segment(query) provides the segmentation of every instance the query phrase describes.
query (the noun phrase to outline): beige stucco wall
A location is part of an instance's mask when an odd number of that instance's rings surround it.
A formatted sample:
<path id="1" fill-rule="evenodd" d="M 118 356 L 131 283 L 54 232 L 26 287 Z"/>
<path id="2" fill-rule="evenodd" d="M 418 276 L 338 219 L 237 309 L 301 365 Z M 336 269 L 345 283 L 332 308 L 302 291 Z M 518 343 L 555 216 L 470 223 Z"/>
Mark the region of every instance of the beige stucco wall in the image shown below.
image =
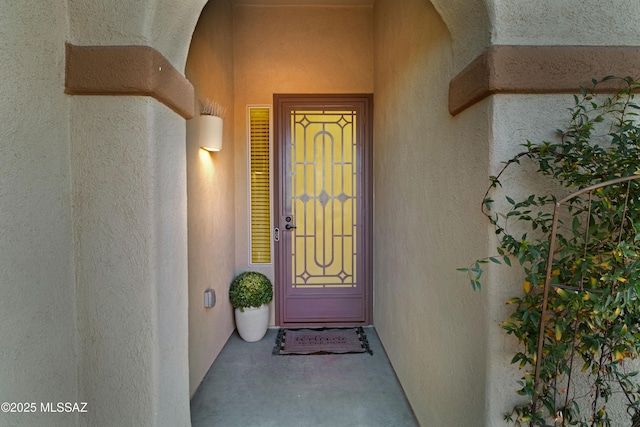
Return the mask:
<path id="1" fill-rule="evenodd" d="M 183 69 L 190 37 L 203 1 L 166 2 L 160 11 L 152 0 L 134 5 L 129 2 L 4 2 L 0 20 L 2 89 L 0 139 L 0 278 L 3 296 L 0 300 L 0 400 L 10 402 L 87 402 L 88 414 L 0 414 L 1 425 L 189 425 L 187 335 L 187 235 L 185 121 L 161 103 L 147 97 L 71 97 L 64 94 L 65 44 L 148 44 L 167 54 L 178 69 Z M 171 37 L 160 35 L 165 29 L 178 27 Z"/>
<path id="2" fill-rule="evenodd" d="M 337 7 L 295 6 L 266 6 L 244 5 L 234 8 L 234 36 L 235 124 L 234 128 L 236 181 L 236 264 L 238 272 L 249 269 L 260 271 L 273 278 L 273 266 L 249 266 L 249 257 L 247 177 L 247 105 L 272 105 L 274 93 L 371 93 L 373 89 L 373 45 L 372 8 L 368 6 Z M 272 305 L 270 325 L 274 325 L 274 310 Z"/>
<path id="3" fill-rule="evenodd" d="M 491 0 L 476 1 L 460 0 L 425 0 L 426 3 L 433 6 L 441 17 L 447 28 L 452 39 L 453 60 L 453 67 L 458 71 L 463 68 L 485 49 L 491 40 L 492 34 L 491 21 L 492 17 Z"/>
<path id="4" fill-rule="evenodd" d="M 199 115 L 187 123 L 187 149 L 189 225 L 189 362 L 190 394 L 194 393 L 217 355 L 234 329 L 233 312 L 228 300 L 228 288 L 235 272 L 235 227 L 234 154 L 233 127 L 234 119 L 232 27 L 232 11 L 230 1 L 224 0 L 209 3 L 203 10 L 193 35 L 186 68 L 186 75 L 193 84 L 198 98 L 215 100 L 226 108 L 223 125 L 224 136 L 222 151 L 214 153 L 201 150 L 198 138 Z M 215 290 L 217 302 L 214 307 L 205 309 L 203 302 L 204 292 L 208 287 Z"/>
<path id="5" fill-rule="evenodd" d="M 374 7 L 375 59 L 374 166 L 375 176 L 375 199 L 374 258 L 375 292 L 374 323 L 396 372 L 420 423 L 426 426 L 480 426 L 485 408 L 485 380 L 487 322 L 485 294 L 473 294 L 465 277 L 455 270 L 476 255 L 485 251 L 486 227 L 479 216 L 479 205 L 489 160 L 488 143 L 490 112 L 486 103 L 455 118 L 447 112 L 448 83 L 455 70 L 452 38 L 434 7 L 422 0 L 405 1 L 401 9 L 392 0 L 377 0 Z"/>
<path id="6" fill-rule="evenodd" d="M 514 343 L 499 330 L 507 290 L 494 284 L 519 284 L 516 270 L 489 269 L 484 293 L 474 294 L 455 268 L 490 252 L 491 233 L 477 210 L 486 179 L 518 142 L 537 136 L 537 129 L 555 129 L 565 96 L 493 96 L 453 118 L 446 113 L 448 81 L 489 44 L 637 44 L 639 9 L 629 0 L 603 6 L 599 0 L 555 2 L 432 0 L 407 0 L 400 9 L 392 0 L 377 0 L 374 7 L 238 6 L 231 12 L 229 2 L 212 2 L 226 21 L 211 29 L 217 47 L 211 72 L 221 80 L 202 80 L 202 88 L 230 103 L 224 151 L 204 158 L 191 138 L 197 123 L 188 123 L 157 101 L 142 97 L 70 97 L 64 95 L 64 41 L 80 45 L 145 44 L 158 49 L 179 70 L 184 70 L 190 39 L 205 0 L 93 1 L 4 2 L 0 19 L 1 86 L 0 167 L 0 401 L 88 401 L 88 415 L 0 414 L 1 425 L 189 425 L 188 397 L 232 327 L 224 291 L 232 272 L 247 269 L 246 104 L 271 104 L 273 92 L 375 92 L 376 243 L 375 248 L 376 304 L 373 318 L 409 398 L 423 425 L 503 425 L 502 414 L 511 401 L 511 378 L 518 375 L 507 362 Z M 218 290 L 218 306 L 208 312 L 202 308 L 202 288 L 210 283 Z M 187 258 L 187 217 L 197 233 Z M 234 37 L 233 78 L 230 69 L 230 37 Z M 188 304 L 191 308 L 192 333 L 188 339 Z M 235 233 L 225 228 L 233 222 L 228 213 L 236 215 Z M 227 276 L 209 283 L 210 274 Z M 189 299 L 186 283 L 194 284 Z M 194 202 L 187 207 L 187 191 Z"/>
<path id="7" fill-rule="evenodd" d="M 636 2 L 623 0 L 605 4 L 596 0 L 558 2 L 551 0 L 533 2 L 496 0 L 490 2 L 493 26 L 492 44 L 560 45 L 637 45 L 638 35 L 637 23 L 640 13 Z M 567 110 L 573 103 L 572 95 L 498 95 L 482 102 L 491 104 L 490 161 L 489 174 L 494 175 L 500 170 L 504 161 L 522 149 L 518 146 L 528 140 L 536 142 L 555 137 L 554 130 L 566 126 Z M 488 296 L 489 331 L 488 336 L 487 395 L 486 426 L 503 426 L 502 416 L 517 402 L 522 403 L 521 399 L 514 394 L 517 379 L 523 374 L 510 361 L 517 347 L 516 339 L 506 335 L 497 325 L 508 316 L 510 307 L 504 305 L 504 301 L 522 292 L 522 278 L 519 268 L 509 268 L 490 265 L 486 276 L 484 291 Z M 519 179 L 504 179 L 505 186 L 503 194 L 531 194 L 540 183 Z M 487 236 L 490 243 L 489 255 L 494 255 L 495 237 L 491 231 Z M 585 67 L 589 67 L 590 58 L 585 58 Z M 475 111 L 481 105 L 472 107 L 468 111 Z M 594 75 L 593 78 L 600 78 L 604 75 Z"/>
<path id="8" fill-rule="evenodd" d="M 529 44 L 552 45 L 638 45 L 637 28 L 637 21 L 640 13 L 637 2 L 633 0 L 616 0 L 609 2 L 603 2 L 596 0 L 566 0 L 562 1 L 544 0 L 534 2 L 502 0 L 488 0 L 493 25 L 492 44 Z"/>
<path id="9" fill-rule="evenodd" d="M 70 43 L 80 45 L 144 45 L 151 46 L 160 51 L 178 70 L 183 71 L 188 52 L 189 43 L 200 12 L 208 0 L 146 0 L 133 2 L 129 0 L 111 0 L 105 4 L 101 2 L 89 2 L 82 0 L 68 0 L 69 23 L 67 39 Z"/>
<path id="10" fill-rule="evenodd" d="M 181 220 L 186 222 L 186 206 L 184 170 L 178 163 L 166 170 L 166 175 L 174 177 L 170 183 L 157 175 L 156 168 L 166 155 L 184 158 L 184 148 L 171 143 L 176 131 L 163 135 L 154 135 L 155 115 L 171 123 L 174 114 L 164 106 L 156 106 L 154 100 L 136 97 L 123 98 L 109 97 L 94 98 L 80 97 L 72 99 L 72 163 L 78 299 L 78 394 L 94 407 L 82 420 L 82 425 L 116 425 L 124 414 L 136 425 L 150 425 L 150 412 L 164 412 L 158 405 L 163 399 L 159 381 L 168 381 L 167 374 L 177 382 L 171 386 L 181 389 L 187 381 L 161 368 L 175 356 L 164 352 L 165 345 L 175 349 L 186 347 L 186 318 L 178 313 L 186 313 L 186 266 L 185 259 L 175 255 L 186 251 L 186 225 L 180 226 Z M 172 324 L 164 326 L 162 317 L 168 315 L 164 304 L 174 305 Z M 184 415 L 184 402 L 178 402 L 171 418 L 177 421 Z M 162 208 L 168 199 L 173 201 L 173 209 Z M 165 252 L 168 244 L 174 245 L 170 254 Z M 187 351 L 178 350 L 186 360 Z M 175 293 L 175 298 L 164 295 L 169 292 Z"/>
<path id="11" fill-rule="evenodd" d="M 0 94 L 0 235 L 0 402 L 78 401 L 76 366 L 78 358 L 76 348 L 75 277 L 71 206 L 71 181 L 69 169 L 69 104 L 63 92 L 64 44 L 68 24 L 66 1 L 26 1 L 22 2 L 2 2 L 0 17 Z M 0 426 L 42 425 L 61 426 L 75 426 L 77 415 L 61 414 L 57 417 L 40 413 L 29 414 L 0 412 Z"/>
<path id="12" fill-rule="evenodd" d="M 488 297 L 489 328 L 487 336 L 488 360 L 486 371 L 488 380 L 487 389 L 486 426 L 506 426 L 501 416 L 511 410 L 515 404 L 525 404 L 527 400 L 515 394 L 517 383 L 524 373 L 510 362 L 515 353 L 522 350 L 515 338 L 507 335 L 498 325 L 509 317 L 514 307 L 504 303 L 512 297 L 522 295 L 523 276 L 520 267 L 510 267 L 487 265 L 483 291 Z M 568 109 L 574 103 L 572 95 L 502 95 L 493 97 L 491 101 L 492 127 L 492 147 L 490 153 L 490 173 L 495 176 L 502 168 L 505 161 L 523 150 L 519 144 L 527 141 L 538 142 L 556 139 L 555 129 L 566 128 L 569 117 Z M 492 195 L 497 202 L 493 205 L 506 207 L 505 194 L 515 198 L 524 198 L 531 194 L 554 194 L 559 198 L 567 195 L 567 191 L 554 188 L 550 180 L 542 179 L 535 172 L 535 167 L 524 160 L 520 167 L 513 168 L 502 177 L 503 188 Z M 606 406 L 614 416 L 622 416 L 626 412 L 622 396 L 613 397 Z M 487 237 L 490 244 L 488 255 L 495 255 L 497 243 L 493 232 L 489 232 Z M 618 420 L 612 425 L 625 425 L 629 422 Z"/>
<path id="13" fill-rule="evenodd" d="M 519 349 L 516 339 L 507 335 L 499 326 L 509 315 L 514 307 L 504 304 L 507 300 L 522 293 L 522 272 L 515 262 L 513 268 L 491 265 L 487 265 L 483 291 L 488 297 L 489 332 L 487 338 L 489 356 L 487 366 L 488 380 L 486 421 L 488 426 L 503 426 L 502 416 L 516 404 L 524 404 L 523 399 L 515 394 L 517 383 L 523 373 L 510 363 L 513 356 Z M 495 97 L 490 101 L 492 118 L 492 146 L 490 154 L 490 174 L 495 175 L 502 169 L 504 161 L 522 151 L 521 144 L 529 140 L 536 142 L 553 139 L 555 135 L 555 129 L 563 127 L 566 123 L 567 109 L 571 104 L 573 97 L 569 95 L 504 95 Z M 505 205 L 504 196 L 523 197 L 543 191 L 551 191 L 546 180 L 538 180 L 534 173 L 522 174 L 515 171 L 527 170 L 529 166 L 525 160 L 522 168 L 514 168 L 503 176 L 503 190 L 495 193 L 496 207 Z M 497 244 L 494 233 L 490 231 L 487 236 L 490 243 L 488 255 L 496 255 Z"/>
<path id="14" fill-rule="evenodd" d="M 190 416 L 188 403 L 187 226 L 185 120 L 150 97 L 71 97 L 72 117 L 70 124 L 71 158 L 74 190 L 76 254 L 78 298 L 79 396 L 96 405 L 96 409 L 80 419 L 82 425 L 116 425 L 124 420 L 139 425 L 188 425 Z M 115 1 L 108 4 L 70 2 L 69 41 L 79 45 L 140 44 L 149 45 L 166 54 L 178 70 L 183 70 L 189 39 L 198 15 L 198 2 L 180 2 L 160 10 L 153 0 L 136 4 Z M 184 27 L 173 32 L 173 37 L 158 37 L 155 27 L 174 28 L 170 23 L 181 23 Z M 190 19 L 175 9 L 191 6 Z M 88 148 L 94 146 L 98 156 Z"/>

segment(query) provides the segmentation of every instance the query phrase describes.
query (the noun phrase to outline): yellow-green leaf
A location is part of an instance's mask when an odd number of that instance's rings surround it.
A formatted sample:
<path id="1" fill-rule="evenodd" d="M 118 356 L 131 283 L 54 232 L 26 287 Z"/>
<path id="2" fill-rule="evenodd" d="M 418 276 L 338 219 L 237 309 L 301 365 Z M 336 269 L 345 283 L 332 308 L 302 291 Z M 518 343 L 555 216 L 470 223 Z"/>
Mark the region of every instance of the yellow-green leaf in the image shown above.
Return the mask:
<path id="1" fill-rule="evenodd" d="M 562 330 L 560 326 L 561 325 L 556 324 L 555 327 L 555 335 L 556 341 L 560 341 L 562 337 Z"/>
<path id="2" fill-rule="evenodd" d="M 624 355 L 623 352 L 618 349 L 616 349 L 615 351 L 614 349 L 613 359 L 617 361 L 621 361 L 624 359 Z"/>

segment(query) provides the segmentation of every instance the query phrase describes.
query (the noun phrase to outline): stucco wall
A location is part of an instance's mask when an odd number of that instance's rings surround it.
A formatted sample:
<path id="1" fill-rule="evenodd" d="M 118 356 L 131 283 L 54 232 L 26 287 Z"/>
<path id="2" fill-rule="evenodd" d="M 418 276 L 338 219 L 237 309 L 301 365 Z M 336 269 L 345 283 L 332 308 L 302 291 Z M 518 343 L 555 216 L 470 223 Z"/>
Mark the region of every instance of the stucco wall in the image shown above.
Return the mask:
<path id="1" fill-rule="evenodd" d="M 485 270 L 483 292 L 488 298 L 489 327 L 487 337 L 488 350 L 487 377 L 487 407 L 485 417 L 485 426 L 508 426 L 502 419 L 504 414 L 509 412 L 515 404 L 526 404 L 526 400 L 514 393 L 519 387 L 516 382 L 524 374 L 511 361 L 516 352 L 523 350 L 516 338 L 507 335 L 499 326 L 509 315 L 514 307 L 504 303 L 513 297 L 522 295 L 523 273 L 515 262 L 513 268 L 491 264 Z M 566 128 L 570 114 L 568 109 L 574 103 L 572 95 L 500 95 L 490 100 L 492 115 L 492 147 L 490 153 L 490 175 L 496 175 L 502 168 L 505 161 L 522 151 L 521 144 L 529 140 L 536 143 L 557 138 L 555 129 Z M 492 194 L 497 202 L 493 206 L 508 205 L 503 196 L 508 195 L 516 199 L 534 194 L 554 194 L 559 198 L 567 195 L 567 191 L 553 188 L 550 180 L 540 178 L 531 162 L 523 161 L 520 166 L 513 167 L 502 178 L 503 187 Z M 606 406 L 615 417 L 625 414 L 623 397 L 615 394 Z M 497 242 L 494 233 L 490 232 L 487 237 L 490 244 L 488 255 L 495 255 Z M 626 425 L 627 421 L 617 419 L 612 425 Z"/>
<path id="2" fill-rule="evenodd" d="M 187 238 L 185 121 L 154 99 L 142 97 L 72 97 L 65 95 L 65 41 L 81 45 L 146 44 L 166 53 L 177 69 L 183 69 L 192 31 L 204 0 L 155 3 L 151 0 L 142 3 L 118 2 L 5 2 L 0 19 L 0 41 L 2 84 L 0 145 L 0 283 L 3 295 L 0 299 L 0 400 L 10 402 L 87 402 L 88 414 L 0 414 L 0 424 L 5 425 L 176 425 L 189 425 L 187 335 Z"/>
<path id="3" fill-rule="evenodd" d="M 487 336 L 489 356 L 487 366 L 488 376 L 486 426 L 504 426 L 503 415 L 511 410 L 515 404 L 526 403 L 515 392 L 518 381 L 522 375 L 517 366 L 510 363 L 519 347 L 516 339 L 508 335 L 499 327 L 500 323 L 506 320 L 513 307 L 505 304 L 507 300 L 522 293 L 522 272 L 515 262 L 513 268 L 488 264 L 482 292 L 488 295 L 489 330 Z M 504 95 L 495 97 L 490 101 L 492 118 L 492 145 L 490 153 L 490 174 L 495 175 L 503 168 L 503 162 L 523 150 L 520 144 L 529 140 L 536 142 L 553 139 L 557 128 L 562 128 L 566 123 L 567 109 L 572 103 L 572 95 L 543 95 L 533 96 Z M 525 174 L 516 173 L 516 169 L 527 170 L 526 160 L 521 168 L 516 168 L 503 176 L 503 189 L 495 192 L 496 206 L 503 204 L 504 196 L 508 195 L 515 198 L 551 190 L 545 187 L 549 182 L 537 179 L 534 173 Z M 488 255 L 496 255 L 497 242 L 494 234 L 491 230 L 487 235 L 490 246 Z"/>
<path id="4" fill-rule="evenodd" d="M 152 236 L 149 256 L 152 282 L 155 286 L 151 295 L 155 325 L 153 331 L 154 342 L 151 348 L 154 356 L 155 368 L 153 373 L 156 377 L 154 395 L 156 410 L 154 414 L 144 413 L 156 425 L 189 425 L 190 413 L 188 397 L 189 380 L 188 351 L 188 324 L 187 201 L 185 138 L 184 119 L 162 104 L 149 100 L 151 105 L 147 110 L 149 115 L 147 121 L 151 128 L 149 147 L 152 170 L 148 179 L 153 184 L 150 199 Z"/>
<path id="5" fill-rule="evenodd" d="M 235 6 L 234 13 L 235 115 L 236 196 L 236 263 L 238 272 L 250 268 L 264 273 L 273 278 L 273 266 L 249 266 L 249 257 L 247 177 L 247 104 L 273 104 L 273 93 L 371 93 L 373 89 L 373 45 L 372 8 L 368 6 L 340 7 L 290 6 Z M 270 324 L 274 325 L 274 312 L 272 308 Z"/>
<path id="6" fill-rule="evenodd" d="M 485 410 L 485 380 L 487 322 L 485 294 L 473 294 L 465 277 L 456 271 L 476 254 L 486 252 L 486 227 L 478 214 L 489 158 L 488 144 L 490 112 L 486 103 L 453 119 L 447 111 L 448 82 L 455 68 L 453 42 L 443 22 L 434 8 L 423 0 L 407 0 L 400 9 L 392 0 L 377 0 L 374 7 L 375 37 L 375 92 L 376 102 L 374 118 L 375 221 L 374 236 L 375 296 L 374 323 L 396 372 L 420 423 L 426 426 L 479 426 Z"/>
<path id="7" fill-rule="evenodd" d="M 77 260 L 79 349 L 79 395 L 91 403 L 94 408 L 83 420 L 83 425 L 115 425 L 123 413 L 137 425 L 149 425 L 144 412 L 156 409 L 154 400 L 155 379 L 154 374 L 154 316 L 152 303 L 154 266 L 151 262 L 152 240 L 151 184 L 148 175 L 151 166 L 149 148 L 150 129 L 145 124 L 144 115 L 147 104 L 144 99 L 108 97 L 98 99 L 84 97 L 72 99 L 72 172 L 74 176 L 74 211 L 77 247 Z M 89 124 L 84 117 L 94 117 Z"/>
<path id="8" fill-rule="evenodd" d="M 407 0 L 400 9 L 392 0 L 377 0 L 372 8 L 237 6 L 233 12 L 235 53 L 233 127 L 225 132 L 233 150 L 202 159 L 192 139 L 185 147 L 185 122 L 164 106 L 148 98 L 65 97 L 64 93 L 64 41 L 82 45 L 147 44 L 165 54 L 177 69 L 183 70 L 191 34 L 205 0 L 92 1 L 4 2 L 0 22 L 1 84 L 0 169 L 0 369 L 0 401 L 89 401 L 89 416 L 0 414 L 1 425 L 122 425 L 122 420 L 139 425 L 188 425 L 188 395 L 210 359 L 208 331 L 229 331 L 230 323 L 214 328 L 208 316 L 194 345 L 201 356 L 190 389 L 187 379 L 187 263 L 201 266 L 193 272 L 201 286 L 215 270 L 204 266 L 206 246 L 198 246 L 193 259 L 187 259 L 187 163 L 196 174 L 189 177 L 190 195 L 204 195 L 189 213 L 194 225 L 214 214 L 204 203 L 209 196 L 238 216 L 234 233 L 223 228 L 230 223 L 228 216 L 219 218 L 201 241 L 235 248 L 233 261 L 225 251 L 210 264 L 227 273 L 247 268 L 246 197 L 235 197 L 233 207 L 227 187 L 246 195 L 246 104 L 271 104 L 273 92 L 375 92 L 376 246 L 376 325 L 418 416 L 424 425 L 477 425 L 484 414 L 485 425 L 501 425 L 512 369 L 505 363 L 512 345 L 496 324 L 504 315 L 502 288 L 490 288 L 490 283 L 518 283 L 513 271 L 490 269 L 485 293 L 473 294 L 455 268 L 486 253 L 490 234 L 477 209 L 487 175 L 493 172 L 507 151 L 540 128 L 557 128 L 555 112 L 565 108 L 564 97 L 494 96 L 453 118 L 446 113 L 447 82 L 489 44 L 637 44 L 639 11 L 634 1 L 620 0 L 605 6 L 598 1 L 447 1 Z M 205 83 L 230 100 L 229 27 L 219 28 L 225 65 L 214 70 L 223 80 Z M 203 289 L 196 289 L 189 304 L 201 308 Z M 229 3 L 211 2 L 223 10 L 227 21 Z M 224 341 L 221 336 L 211 339 L 214 347 Z M 220 320 L 229 321 L 228 313 L 219 312 Z M 207 187 L 211 180 L 225 185 Z M 227 301 L 218 293 L 220 307 Z"/>
<path id="9" fill-rule="evenodd" d="M 184 120 L 153 99 L 138 97 L 77 97 L 72 100 L 72 153 L 71 157 L 74 197 L 74 222 L 76 243 L 79 397 L 91 404 L 92 410 L 81 418 L 81 425 L 119 425 L 125 420 L 137 425 L 153 425 L 161 420 L 172 425 L 186 425 L 189 421 L 187 366 L 186 165 L 184 151 Z"/>
<path id="10" fill-rule="evenodd" d="M 611 2 L 603 2 L 596 0 L 543 0 L 534 2 L 503 0 L 489 0 L 494 28 L 492 34 L 492 44 L 589 45 L 638 45 L 637 24 L 640 13 L 637 2 L 633 0 L 615 0 Z"/>
<path id="11" fill-rule="evenodd" d="M 532 2 L 495 0 L 490 3 L 493 26 L 492 44 L 565 45 L 638 45 L 637 21 L 640 15 L 636 2 L 623 0 L 605 4 L 595 0 L 558 2 L 551 0 Z M 491 97 L 488 101 L 491 105 L 491 156 L 489 174 L 495 175 L 502 166 L 502 162 L 522 149 L 518 146 L 528 140 L 536 142 L 553 138 L 555 129 L 566 126 L 567 110 L 573 103 L 571 95 L 500 95 Z M 517 347 L 516 339 L 507 336 L 497 325 L 507 317 L 510 309 L 503 302 L 522 292 L 522 277 L 519 268 L 502 268 L 491 265 L 487 270 L 484 290 L 490 302 L 488 311 L 490 318 L 488 339 L 489 351 L 486 426 L 503 426 L 507 424 L 501 418 L 516 402 L 523 403 L 515 393 L 516 381 L 522 374 L 510 361 Z M 503 179 L 506 184 L 502 194 L 529 193 L 540 184 L 519 179 Z M 488 255 L 494 254 L 495 238 L 490 232 L 488 238 L 491 248 Z M 590 58 L 585 58 L 585 68 L 592 62 Z M 591 77 L 600 79 L 604 75 L 596 75 Z"/>
<path id="12" fill-rule="evenodd" d="M 151 97 L 71 97 L 70 139 L 72 148 L 71 162 L 74 196 L 74 232 L 76 240 L 79 398 L 86 400 L 96 408 L 80 419 L 82 425 L 120 425 L 124 422 L 139 425 L 189 425 L 187 289 L 187 233 L 185 120 Z M 165 54 L 179 71 L 183 69 L 190 37 L 203 1 L 180 1 L 163 7 L 151 0 L 136 4 L 118 1 L 108 3 L 69 1 L 69 41 L 78 45 L 148 45 Z M 174 29 L 172 37 L 158 37 L 159 29 Z M 115 63 L 114 67 L 127 67 L 127 63 Z"/>
<path id="13" fill-rule="evenodd" d="M 223 125 L 224 136 L 222 151 L 214 153 L 201 150 L 198 138 L 198 115 L 187 123 L 187 146 L 189 234 L 189 356 L 190 394 L 194 393 L 206 373 L 234 329 L 233 312 L 228 300 L 228 288 L 235 272 L 235 228 L 234 153 L 233 126 L 234 120 L 232 26 L 232 9 L 229 1 L 224 0 L 209 3 L 203 10 L 193 35 L 185 73 L 194 86 L 198 100 L 208 98 L 216 101 L 226 108 Z M 214 308 L 205 309 L 203 302 L 204 291 L 208 288 L 214 288 L 217 302 Z"/>
<path id="14" fill-rule="evenodd" d="M 453 67 L 458 71 L 462 69 L 487 47 L 491 40 L 492 34 L 491 20 L 492 16 L 490 0 L 477 1 L 459 0 L 425 0 L 426 4 L 433 5 L 445 24 L 452 39 L 453 61 Z"/>
<path id="15" fill-rule="evenodd" d="M 66 1 L 33 1 L 3 2 L 0 17 L 0 94 L 0 262 L 0 402 L 33 402 L 38 404 L 51 401 L 77 401 L 75 291 L 75 279 L 71 207 L 71 185 L 69 169 L 69 106 L 63 91 L 64 61 L 64 43 L 67 25 Z M 76 424 L 77 414 L 33 414 L 0 412 L 0 426 L 42 425 L 57 426 L 71 426 Z"/>

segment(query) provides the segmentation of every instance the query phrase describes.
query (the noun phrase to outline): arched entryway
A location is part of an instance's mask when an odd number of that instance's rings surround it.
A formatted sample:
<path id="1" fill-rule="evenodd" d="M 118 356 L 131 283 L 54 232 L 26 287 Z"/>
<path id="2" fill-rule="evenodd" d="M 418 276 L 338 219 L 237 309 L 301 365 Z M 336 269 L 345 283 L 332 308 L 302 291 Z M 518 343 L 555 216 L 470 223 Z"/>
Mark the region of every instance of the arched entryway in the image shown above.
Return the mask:
<path id="1" fill-rule="evenodd" d="M 212 2 L 201 11 L 204 1 L 190 7 L 165 1 L 150 3 L 135 9 L 92 10 L 90 5 L 78 5 L 69 12 L 74 44 L 151 45 L 179 71 L 184 67 L 195 87 L 193 105 L 201 95 L 228 104 L 223 152 L 204 156 L 194 138 L 197 120 L 188 121 L 184 132 L 184 119 L 153 99 L 135 96 L 130 98 L 75 98 L 71 101 L 73 162 L 78 236 L 78 310 L 82 319 L 79 328 L 79 393 L 93 396 L 109 407 L 119 406 L 135 420 L 147 420 L 150 407 L 154 419 L 173 420 L 179 426 L 188 414 L 183 390 L 193 391 L 233 327 L 226 301 L 226 286 L 235 272 L 244 268 L 247 242 L 245 105 L 271 103 L 272 93 L 310 92 L 317 93 L 381 93 L 374 124 L 381 137 L 376 142 L 379 188 L 376 214 L 383 224 L 396 217 L 394 197 L 413 204 L 416 179 L 432 178 L 427 167 L 407 168 L 405 163 L 423 157 L 442 160 L 438 167 L 453 166 L 453 159 L 419 144 L 428 122 L 437 128 L 451 119 L 446 114 L 446 84 L 452 72 L 456 48 L 435 9 L 427 1 L 415 0 L 401 10 L 391 2 L 351 2 L 347 7 L 315 5 L 270 7 L 263 2 L 239 1 Z M 392 355 L 407 389 L 419 408 L 424 380 L 412 373 L 425 359 L 422 347 L 401 341 L 420 320 L 404 303 L 433 297 L 414 280 L 419 263 L 404 267 L 398 253 L 390 249 L 385 232 L 397 237 L 419 229 L 423 220 L 411 211 L 402 221 L 378 228 L 381 237 L 375 244 L 380 267 L 376 283 L 381 297 L 376 307 L 376 322 L 399 353 Z M 115 395 L 111 391 L 122 381 L 146 404 L 135 408 L 126 394 Z M 218 304 L 212 309 L 202 308 L 202 289 L 210 287 L 217 290 Z M 114 319 L 111 313 L 125 301 L 136 307 L 135 313 Z M 89 134 L 103 156 L 91 158 L 82 152 Z M 119 210 L 109 210 L 96 198 L 84 196 L 105 193 Z M 457 23 L 463 8 L 445 5 L 444 11 Z M 115 164 L 120 185 L 94 178 L 113 174 Z M 108 411 L 98 411 L 91 416 L 96 423 L 111 419 Z M 431 241 L 415 241 L 415 254 L 432 247 Z M 119 233 L 108 235 L 112 228 L 90 228 L 95 223 L 113 224 Z M 113 284 L 123 278 L 136 277 L 135 284 L 129 279 L 114 293 Z M 198 18 L 211 17 L 212 25 L 195 26 Z M 456 361 L 435 352 L 429 360 Z M 410 284 L 401 290 L 392 288 L 397 279 Z M 106 22 L 118 22 L 120 31 L 114 33 Z M 452 136 L 440 127 L 439 133 L 445 141 Z M 124 245 L 133 256 L 122 259 Z M 187 50 L 203 52 L 187 59 Z M 111 375 L 115 366 L 121 367 L 118 376 Z M 95 333 L 109 339 L 94 341 Z M 99 269 L 92 260 L 100 254 Z M 436 405 L 444 415 L 448 406 Z M 126 347 L 116 345 L 125 336 Z M 462 347 L 474 346 L 459 340 Z M 394 273 L 393 281 L 384 275 Z"/>
<path id="2" fill-rule="evenodd" d="M 195 137 L 197 122 L 188 123 L 187 150 L 192 150 L 189 173 L 198 178 L 190 183 L 189 199 L 198 205 L 225 203 L 221 187 L 234 192 L 234 270 L 221 270 L 228 276 L 218 283 L 223 296 L 232 271 L 256 269 L 273 277 L 273 266 L 251 265 L 248 260 L 247 105 L 272 105 L 273 93 L 374 93 L 374 166 L 376 195 L 374 240 L 376 301 L 373 319 L 420 419 L 438 420 L 442 425 L 471 423 L 483 415 L 485 378 L 471 373 L 484 370 L 486 359 L 482 308 L 451 299 L 449 290 L 442 286 L 447 269 L 456 270 L 450 252 L 440 250 L 452 213 L 463 209 L 446 197 L 453 181 L 455 188 L 465 193 L 473 189 L 455 179 L 462 164 L 469 170 L 478 166 L 478 159 L 486 159 L 486 145 L 465 148 L 465 155 L 454 145 L 459 138 L 472 138 L 487 131 L 487 111 L 483 109 L 455 123 L 448 111 L 448 84 L 461 63 L 482 51 L 487 41 L 485 5 L 437 4 L 422 0 L 411 0 L 400 7 L 392 1 L 376 0 L 375 5 L 351 1 L 349 6 L 287 5 L 261 1 L 210 2 L 203 10 L 191 44 L 186 71 L 196 90 L 196 97 L 207 97 L 228 103 L 225 126 L 232 128 L 223 150 L 201 161 Z M 221 311 L 202 315 L 198 304 L 191 313 L 191 388 L 195 387 L 217 353 L 206 350 L 221 346 L 234 326 L 226 323 L 231 315 Z M 189 285 L 199 287 L 191 297 L 197 302 L 209 276 L 191 270 L 191 261 L 200 262 L 204 273 L 207 261 L 216 264 L 228 259 L 215 239 L 229 236 L 227 212 L 219 212 L 223 219 L 216 220 L 212 211 L 213 226 L 205 227 L 210 218 L 198 217 L 190 239 L 201 243 L 203 253 L 211 246 L 218 256 L 194 261 L 190 252 L 190 275 L 197 279 Z M 458 382 L 476 391 L 465 412 L 453 411 L 448 403 L 456 401 Z M 464 227 L 453 231 L 454 241 L 468 240 Z M 425 390 L 430 390 L 443 398 L 425 402 Z M 234 170 L 231 181 L 218 171 L 228 172 L 227 162 L 232 162 Z M 448 26 L 466 32 L 456 38 L 451 36 Z M 216 316 L 224 316 L 223 327 L 216 329 Z M 473 181 L 481 182 L 481 170 L 475 168 Z M 457 348 L 452 355 L 443 348 Z M 471 245 L 480 245 L 481 235 Z M 447 26 L 439 15 L 447 16 Z M 214 336 L 216 342 L 202 338 Z"/>

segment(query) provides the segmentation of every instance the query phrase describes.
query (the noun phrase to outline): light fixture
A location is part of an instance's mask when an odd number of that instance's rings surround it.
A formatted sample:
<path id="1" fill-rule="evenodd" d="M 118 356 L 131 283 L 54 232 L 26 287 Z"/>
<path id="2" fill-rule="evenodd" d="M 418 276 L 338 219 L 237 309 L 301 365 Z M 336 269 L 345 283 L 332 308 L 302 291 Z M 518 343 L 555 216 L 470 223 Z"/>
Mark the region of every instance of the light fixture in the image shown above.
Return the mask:
<path id="1" fill-rule="evenodd" d="M 199 141 L 201 148 L 211 152 L 221 151 L 223 138 L 223 120 L 221 117 L 209 115 L 200 115 L 199 126 Z"/>
<path id="2" fill-rule="evenodd" d="M 200 101 L 199 139 L 199 142 L 202 149 L 212 152 L 221 151 L 223 140 L 223 117 L 225 112 L 225 108 L 215 101 L 207 99 L 204 101 Z"/>

